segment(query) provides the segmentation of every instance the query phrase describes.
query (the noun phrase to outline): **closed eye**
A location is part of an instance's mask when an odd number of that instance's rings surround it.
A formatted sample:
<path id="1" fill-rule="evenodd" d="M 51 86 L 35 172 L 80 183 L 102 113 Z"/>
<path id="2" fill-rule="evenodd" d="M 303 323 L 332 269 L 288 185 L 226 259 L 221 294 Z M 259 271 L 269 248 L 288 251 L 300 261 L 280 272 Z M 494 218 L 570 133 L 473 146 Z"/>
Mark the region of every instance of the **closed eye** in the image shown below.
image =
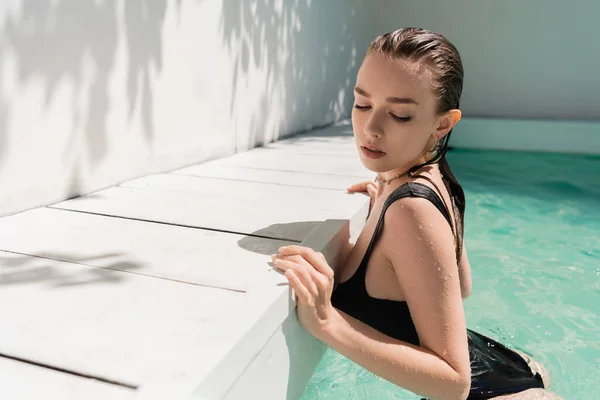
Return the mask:
<path id="1" fill-rule="evenodd" d="M 396 121 L 401 122 L 407 122 L 411 120 L 413 118 L 409 116 L 406 117 L 402 116 L 398 116 L 392 113 L 389 113 Z M 355 103 L 354 108 L 358 110 L 363 111 L 371 109 L 371 106 L 363 106 L 356 104 Z"/>
<path id="2" fill-rule="evenodd" d="M 391 116 L 396 120 L 400 122 L 407 122 L 411 120 L 413 118 L 411 117 L 404 117 L 398 116 L 394 114 L 390 113 Z"/>

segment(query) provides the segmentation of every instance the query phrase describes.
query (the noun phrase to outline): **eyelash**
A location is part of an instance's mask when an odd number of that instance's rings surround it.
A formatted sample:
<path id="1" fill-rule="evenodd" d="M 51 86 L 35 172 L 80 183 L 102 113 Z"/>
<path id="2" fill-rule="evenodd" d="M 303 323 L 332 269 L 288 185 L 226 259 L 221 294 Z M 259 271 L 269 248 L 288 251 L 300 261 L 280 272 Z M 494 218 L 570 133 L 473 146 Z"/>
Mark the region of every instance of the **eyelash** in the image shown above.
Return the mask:
<path id="1" fill-rule="evenodd" d="M 394 114 L 390 113 L 390 114 L 396 121 L 401 122 L 407 122 L 411 120 L 413 118 L 411 117 L 400 117 Z M 354 108 L 361 111 L 365 111 L 371 108 L 370 106 L 363 106 L 355 105 Z"/>

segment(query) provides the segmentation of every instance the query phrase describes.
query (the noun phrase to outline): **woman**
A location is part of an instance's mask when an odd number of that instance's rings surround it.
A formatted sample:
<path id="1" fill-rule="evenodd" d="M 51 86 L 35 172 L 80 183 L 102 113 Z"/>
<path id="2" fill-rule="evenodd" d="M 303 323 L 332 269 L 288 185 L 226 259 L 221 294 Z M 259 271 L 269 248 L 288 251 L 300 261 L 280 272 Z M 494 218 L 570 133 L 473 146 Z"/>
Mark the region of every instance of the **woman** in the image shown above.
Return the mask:
<path id="1" fill-rule="evenodd" d="M 337 277 L 322 255 L 302 246 L 285 246 L 273 258 L 275 267 L 283 271 L 296 294 L 298 319 L 311 334 L 358 364 L 397 385 L 432 399 L 558 398 L 546 390 L 540 368 L 532 368 L 533 362 L 486 337 L 466 329 L 462 300 L 469 295 L 471 288 L 470 268 L 463 242 L 464 193 L 449 168 L 445 155 L 451 131 L 461 117 L 459 106 L 463 80 L 462 62 L 456 48 L 442 35 L 421 29 L 407 28 L 380 36 L 370 44 L 358 73 L 352 119 L 355 140 L 362 163 L 377 174 L 376 183 L 362 183 L 350 187 L 349 192 L 368 191 L 372 198 L 370 213 L 362 232 Z"/>

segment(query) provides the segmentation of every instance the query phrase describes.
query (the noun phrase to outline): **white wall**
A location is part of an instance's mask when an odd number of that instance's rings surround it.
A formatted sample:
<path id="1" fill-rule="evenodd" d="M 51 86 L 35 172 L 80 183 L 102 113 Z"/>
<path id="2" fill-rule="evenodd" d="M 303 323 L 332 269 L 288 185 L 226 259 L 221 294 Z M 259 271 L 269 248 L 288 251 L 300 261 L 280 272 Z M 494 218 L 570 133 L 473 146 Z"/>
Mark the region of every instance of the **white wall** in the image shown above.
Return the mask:
<path id="1" fill-rule="evenodd" d="M 375 14 L 372 25 L 376 34 L 407 26 L 416 26 L 438 31 L 447 36 L 459 49 L 465 66 L 465 84 L 462 108 L 466 117 L 492 117 L 542 119 L 600 120 L 600 2 L 595 0 L 564 1 L 560 0 L 457 0 L 451 1 L 437 0 L 404 1 L 392 0 L 379 0 L 373 4 Z"/>
<path id="2" fill-rule="evenodd" d="M 0 216 L 104 188 L 128 179 L 231 154 L 300 130 L 323 125 L 348 116 L 356 70 L 368 42 L 380 33 L 404 26 L 420 26 L 443 32 L 460 48 L 467 73 L 462 107 L 466 117 L 591 120 L 600 120 L 600 2 L 546 0 L 412 1 L 311 0 L 0 0 Z M 486 133 L 463 124 L 454 135 L 458 140 L 462 129 L 471 129 L 459 144 L 473 148 L 470 138 Z M 584 147 L 599 125 L 589 124 L 573 152 Z"/>
<path id="3" fill-rule="evenodd" d="M 0 216 L 97 190 L 137 176 L 171 169 L 244 150 L 282 135 L 329 123 L 347 116 L 357 63 L 370 38 L 368 26 L 361 19 L 365 12 L 361 0 L 296 1 L 238 0 L 0 0 Z"/>

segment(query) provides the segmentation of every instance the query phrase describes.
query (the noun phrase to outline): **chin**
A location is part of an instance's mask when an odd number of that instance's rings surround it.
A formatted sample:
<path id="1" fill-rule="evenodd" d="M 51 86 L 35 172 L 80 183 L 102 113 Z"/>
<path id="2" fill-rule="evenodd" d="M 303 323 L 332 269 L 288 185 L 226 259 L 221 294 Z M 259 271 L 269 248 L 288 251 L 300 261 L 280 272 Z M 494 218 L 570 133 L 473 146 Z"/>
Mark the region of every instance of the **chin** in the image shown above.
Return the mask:
<path id="1" fill-rule="evenodd" d="M 381 173 L 385 172 L 389 170 L 389 168 L 385 168 L 376 160 L 369 159 L 361 156 L 360 158 L 362 163 L 364 167 L 373 172 L 377 173 Z"/>

